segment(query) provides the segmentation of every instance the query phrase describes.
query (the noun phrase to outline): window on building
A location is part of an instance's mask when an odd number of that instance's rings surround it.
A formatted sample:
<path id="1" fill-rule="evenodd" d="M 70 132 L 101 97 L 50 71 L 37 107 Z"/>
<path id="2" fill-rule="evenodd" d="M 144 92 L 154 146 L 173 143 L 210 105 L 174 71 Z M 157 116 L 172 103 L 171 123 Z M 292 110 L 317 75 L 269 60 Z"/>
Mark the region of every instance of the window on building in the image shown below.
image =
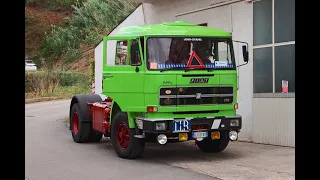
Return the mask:
<path id="1" fill-rule="evenodd" d="M 253 3 L 253 44 L 254 82 L 254 93 L 277 93 L 282 92 L 282 80 L 288 81 L 288 92 L 295 92 L 295 0 L 260 0 Z"/>

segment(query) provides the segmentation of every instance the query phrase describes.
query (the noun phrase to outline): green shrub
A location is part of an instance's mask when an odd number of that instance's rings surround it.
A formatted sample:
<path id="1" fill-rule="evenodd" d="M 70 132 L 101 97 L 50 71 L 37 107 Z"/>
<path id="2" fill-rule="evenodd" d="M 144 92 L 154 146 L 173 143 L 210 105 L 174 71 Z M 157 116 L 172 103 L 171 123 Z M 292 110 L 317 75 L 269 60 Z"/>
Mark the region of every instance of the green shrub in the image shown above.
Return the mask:
<path id="1" fill-rule="evenodd" d="M 55 61 L 59 59 L 69 63 L 79 58 L 83 49 L 81 49 L 81 45 L 83 44 L 90 49 L 94 47 L 102 38 L 102 36 L 107 34 L 112 29 L 116 26 L 128 15 L 136 8 L 137 4 L 120 0 L 89 0 L 87 1 L 79 1 L 80 5 L 73 5 L 74 11 L 72 16 L 66 19 L 65 25 L 62 27 L 52 27 L 52 31 L 46 35 L 40 49 L 40 56 L 46 58 L 46 63 L 51 65 L 56 63 Z M 64 1 L 60 0 L 59 2 L 62 3 L 68 4 L 71 0 Z M 53 2 L 58 2 L 57 0 Z"/>
<path id="2" fill-rule="evenodd" d="M 26 81 L 26 88 L 25 86 L 26 93 L 29 92 L 33 92 L 37 94 L 50 93 L 52 93 L 59 85 L 60 76 L 59 73 L 54 72 L 50 72 L 39 71 L 35 72 L 26 72 L 26 77 L 25 75 Z"/>
<path id="3" fill-rule="evenodd" d="M 30 77 L 30 73 L 26 73 L 25 76 L 25 92 L 30 92 L 31 90 Z"/>
<path id="4" fill-rule="evenodd" d="M 45 39 L 41 46 L 41 52 L 42 56 L 47 58 L 52 62 L 46 62 L 50 64 L 52 63 L 56 63 L 54 61 L 57 57 L 64 56 L 65 56 L 68 61 L 71 62 L 80 55 L 80 44 L 79 33 L 81 33 L 76 27 L 72 26 L 71 25 L 68 29 L 60 27 L 53 26 L 52 30 L 50 34 L 46 34 Z"/>
<path id="5" fill-rule="evenodd" d="M 25 89 L 26 93 L 31 92 L 33 92 L 37 94 L 48 93 L 53 93 L 55 89 L 61 86 L 69 86 L 90 87 L 91 85 L 91 78 L 89 73 L 81 73 L 62 71 L 37 71 L 35 72 L 26 72 L 25 77 Z"/>
<path id="6" fill-rule="evenodd" d="M 91 81 L 90 74 L 86 73 L 79 73 L 63 71 L 59 73 L 61 74 L 60 81 L 60 85 L 63 86 L 67 86 L 80 85 L 84 84 L 89 86 L 90 84 L 91 86 Z"/>
<path id="7" fill-rule="evenodd" d="M 53 10 L 56 10 L 60 8 L 67 9 L 71 9 L 72 4 L 73 5 L 79 6 L 84 2 L 88 0 L 26 0 L 26 5 L 32 7 L 41 6 L 49 8 Z"/>

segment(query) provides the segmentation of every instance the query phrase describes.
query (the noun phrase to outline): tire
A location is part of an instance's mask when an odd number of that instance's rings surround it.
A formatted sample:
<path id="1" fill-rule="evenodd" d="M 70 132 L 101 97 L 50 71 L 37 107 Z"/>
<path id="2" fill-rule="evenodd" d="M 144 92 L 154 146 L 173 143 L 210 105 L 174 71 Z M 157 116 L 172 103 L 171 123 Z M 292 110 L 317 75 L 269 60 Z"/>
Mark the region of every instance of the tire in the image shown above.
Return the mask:
<path id="1" fill-rule="evenodd" d="M 130 128 L 129 127 L 127 114 L 122 112 L 119 112 L 111 123 L 111 137 L 113 146 L 118 156 L 122 158 L 129 159 L 134 159 L 140 157 L 140 156 L 143 152 L 145 147 L 145 141 L 141 139 L 138 139 L 134 137 L 134 129 Z M 121 131 L 123 133 L 118 133 Z"/>
<path id="2" fill-rule="evenodd" d="M 92 123 L 84 122 L 83 121 L 82 117 L 83 117 L 81 113 L 80 108 L 78 103 L 77 103 L 73 105 L 71 110 L 70 127 L 72 135 L 74 142 L 78 143 L 93 142 L 97 142 L 101 140 L 102 138 L 102 134 L 99 134 L 93 131 L 92 127 Z"/>
<path id="3" fill-rule="evenodd" d="M 221 152 L 227 147 L 229 142 L 228 133 L 226 132 L 220 132 L 221 136 L 219 140 L 212 140 L 210 137 L 205 139 L 201 141 L 196 141 L 197 146 L 204 152 L 209 153 L 217 153 Z"/>
<path id="4" fill-rule="evenodd" d="M 91 142 L 99 142 L 102 138 L 103 135 L 100 133 L 98 133 L 92 132 L 89 140 Z"/>

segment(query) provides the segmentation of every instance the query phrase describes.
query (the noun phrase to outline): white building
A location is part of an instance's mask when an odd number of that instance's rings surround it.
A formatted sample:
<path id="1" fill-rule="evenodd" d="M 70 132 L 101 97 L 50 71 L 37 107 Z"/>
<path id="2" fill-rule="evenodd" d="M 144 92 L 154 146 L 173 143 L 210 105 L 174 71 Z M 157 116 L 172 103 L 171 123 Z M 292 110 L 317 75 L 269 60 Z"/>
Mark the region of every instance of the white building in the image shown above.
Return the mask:
<path id="1" fill-rule="evenodd" d="M 278 145 L 295 147 L 295 0 L 261 0 L 257 1 L 249 0 L 128 0 L 142 3 L 137 9 L 114 30 L 111 34 L 115 34 L 121 27 L 131 25 L 160 23 L 166 21 L 172 21 L 181 20 L 201 25 L 218 28 L 231 32 L 234 40 L 244 41 L 249 43 L 249 53 L 250 60 L 247 65 L 239 67 L 239 91 L 238 100 L 239 106 L 238 113 L 243 116 L 243 128 L 239 136 L 239 140 L 258 143 Z M 282 93 L 282 80 L 287 80 L 289 85 L 289 93 Z M 237 57 L 241 57 L 241 47 L 236 45 L 235 51 Z"/>

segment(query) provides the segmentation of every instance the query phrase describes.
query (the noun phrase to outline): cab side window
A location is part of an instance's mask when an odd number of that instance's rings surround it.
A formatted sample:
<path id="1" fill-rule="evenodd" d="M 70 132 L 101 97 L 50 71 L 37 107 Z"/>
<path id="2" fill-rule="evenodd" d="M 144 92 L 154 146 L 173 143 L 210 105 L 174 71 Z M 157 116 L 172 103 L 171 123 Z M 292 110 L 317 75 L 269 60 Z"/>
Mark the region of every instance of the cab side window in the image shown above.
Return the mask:
<path id="1" fill-rule="evenodd" d="M 130 55 L 130 65 L 141 65 L 140 51 L 138 42 L 137 40 L 133 40 L 132 42 L 131 40 Z"/>
<path id="2" fill-rule="evenodd" d="M 116 47 L 116 51 L 115 64 L 117 66 L 122 65 L 126 65 L 127 53 L 128 42 L 126 41 L 117 41 Z"/>

